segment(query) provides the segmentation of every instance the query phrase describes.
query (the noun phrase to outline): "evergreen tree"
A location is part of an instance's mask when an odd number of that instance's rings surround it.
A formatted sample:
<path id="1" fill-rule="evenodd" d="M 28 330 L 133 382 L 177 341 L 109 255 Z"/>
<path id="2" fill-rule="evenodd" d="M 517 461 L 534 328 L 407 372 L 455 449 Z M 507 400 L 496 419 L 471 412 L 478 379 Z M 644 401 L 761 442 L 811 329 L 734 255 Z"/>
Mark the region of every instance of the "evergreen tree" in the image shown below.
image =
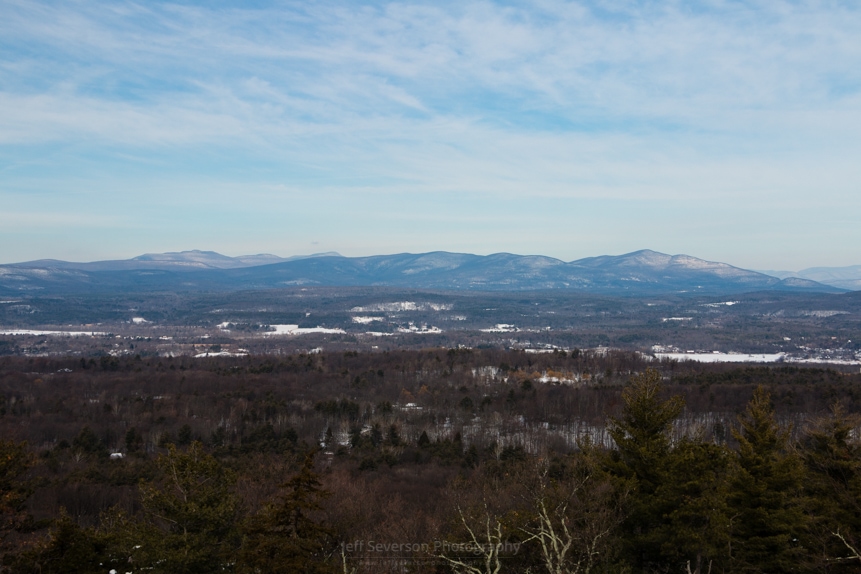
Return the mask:
<path id="1" fill-rule="evenodd" d="M 387 441 L 389 445 L 394 446 L 400 446 L 401 440 L 398 428 L 395 424 L 391 424 L 388 431 Z"/>
<path id="2" fill-rule="evenodd" d="M 100 574 L 106 570 L 101 567 L 101 553 L 103 546 L 91 530 L 81 528 L 62 508 L 60 516 L 55 522 L 48 538 L 44 543 L 20 553 L 12 559 L 6 561 L 9 571 L 15 574 L 66 574 L 74 572 L 80 574 Z"/>
<path id="3" fill-rule="evenodd" d="M 141 544 L 154 571 L 176 574 L 196 574 L 220 571 L 230 556 L 237 506 L 233 488 L 235 480 L 232 473 L 224 468 L 215 458 L 205 453 L 201 443 L 193 442 L 185 452 L 178 451 L 174 445 L 169 445 L 167 454 L 159 457 L 157 461 L 160 477 L 156 482 L 142 484 L 140 488 L 143 508 L 150 519 Z"/>
<path id="4" fill-rule="evenodd" d="M 738 442 L 738 449 L 730 483 L 728 502 L 732 518 L 731 535 L 731 558 L 734 572 L 780 573 L 804 571 L 806 553 L 801 542 L 806 530 L 807 520 L 802 507 L 802 488 L 804 469 L 799 456 L 788 448 L 789 430 L 780 428 L 775 419 L 768 392 L 762 387 L 758 386 L 744 414 L 739 417 L 740 429 L 733 429 L 733 435 Z"/>
<path id="5" fill-rule="evenodd" d="M 125 441 L 126 449 L 128 453 L 134 453 L 140 451 L 143 446 L 143 436 L 133 427 L 126 432 Z"/>
<path id="6" fill-rule="evenodd" d="M 106 450 L 103 444 L 89 426 L 85 426 L 73 440 L 72 445 L 75 450 L 81 453 L 94 454 L 105 454 Z"/>
<path id="7" fill-rule="evenodd" d="M 427 430 L 423 430 L 417 442 L 418 446 L 421 448 L 428 447 L 430 444 L 430 440 L 426 431 Z"/>
<path id="8" fill-rule="evenodd" d="M 379 423 L 375 423 L 371 428 L 370 437 L 371 444 L 376 448 L 383 442 L 383 435 L 382 430 Z"/>
<path id="9" fill-rule="evenodd" d="M 33 489 L 31 483 L 25 479 L 25 474 L 34 461 L 27 449 L 26 443 L 19 443 L 11 441 L 0 440 L 0 566 L 4 563 L 7 555 L 20 550 L 14 538 L 14 533 L 27 523 L 29 517 L 24 506 L 29 495 Z"/>
<path id="10" fill-rule="evenodd" d="M 656 498 L 662 503 L 658 506 L 670 509 L 661 524 L 656 530 L 656 537 L 661 540 L 661 552 L 668 565 L 674 570 L 694 573 L 723 571 L 728 564 L 728 548 L 729 536 L 726 500 L 726 489 L 730 458 L 730 451 L 725 447 L 705 442 L 699 437 L 685 437 L 673 447 L 666 461 L 666 481 L 657 489 Z"/>
<path id="11" fill-rule="evenodd" d="M 318 477 L 313 468 L 313 455 L 309 454 L 299 472 L 282 486 L 286 491 L 279 501 L 270 505 L 248 522 L 239 555 L 238 568 L 240 572 L 255 573 L 272 573 L 289 572 L 299 574 L 318 574 L 333 571 L 326 563 L 327 548 L 331 545 L 332 535 L 329 529 L 316 519 L 315 515 L 322 509 L 321 502 L 330 494 L 323 489 Z"/>
<path id="12" fill-rule="evenodd" d="M 857 567 L 857 562 L 845 560 L 846 556 L 853 554 L 846 545 L 856 548 L 861 547 L 861 445 L 853 436 L 853 430 L 861 424 L 861 417 L 847 415 L 839 404 L 833 407 L 830 415 L 816 420 L 805 430 L 800 442 L 800 451 L 807 470 L 805 490 L 809 498 L 809 507 L 813 516 L 811 529 L 813 534 L 812 542 L 820 564 L 830 566 L 831 571 L 848 571 Z"/>
<path id="13" fill-rule="evenodd" d="M 644 569 L 663 562 L 662 550 L 667 522 L 665 517 L 674 510 L 676 501 L 659 491 L 671 478 L 668 473 L 668 459 L 671 448 L 670 432 L 673 422 L 683 409 L 683 400 L 678 396 L 665 400 L 660 399 L 661 377 L 657 371 L 650 369 L 634 377 L 621 394 L 624 404 L 621 418 L 611 418 L 609 432 L 618 447 L 612 452 L 607 469 L 625 482 L 625 489 L 630 488 L 633 492 L 629 499 L 628 516 L 623 526 L 626 535 L 628 560 L 638 569 Z"/>

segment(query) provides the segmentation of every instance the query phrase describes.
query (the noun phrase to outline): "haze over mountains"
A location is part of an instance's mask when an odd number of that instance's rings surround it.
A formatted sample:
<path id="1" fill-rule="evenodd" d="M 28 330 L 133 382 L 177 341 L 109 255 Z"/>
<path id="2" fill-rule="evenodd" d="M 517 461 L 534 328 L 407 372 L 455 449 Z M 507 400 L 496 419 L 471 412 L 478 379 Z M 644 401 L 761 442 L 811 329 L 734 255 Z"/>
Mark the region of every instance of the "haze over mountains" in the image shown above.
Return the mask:
<path id="1" fill-rule="evenodd" d="M 16 267 L 92 271 L 108 271 L 152 269 L 167 270 L 229 269 L 264 265 L 301 259 L 307 257 L 332 256 L 341 256 L 334 252 L 284 258 L 270 254 L 247 255 L 235 257 L 226 256 L 213 251 L 190 250 L 181 252 L 170 252 L 158 254 L 145 254 L 126 260 L 111 260 L 81 263 L 48 259 L 25 262 L 11 265 Z"/>
<path id="2" fill-rule="evenodd" d="M 796 277 L 806 279 L 849 290 L 861 290 L 861 265 L 853 265 L 855 266 L 837 267 L 816 267 L 804 269 L 796 272 L 788 271 L 760 271 L 763 273 L 777 277 L 782 279 L 792 277 Z"/>
<path id="3" fill-rule="evenodd" d="M 303 286 L 378 286 L 440 290 L 513 291 L 556 289 L 595 293 L 638 295 L 662 293 L 733 293 L 765 290 L 839 292 L 843 289 L 807 278 L 778 277 L 685 255 L 666 255 L 648 249 L 622 255 L 592 257 L 570 262 L 543 256 L 527 256 L 499 253 L 485 256 L 444 252 L 351 257 L 330 253 L 283 258 L 267 254 L 231 257 L 208 251 L 148 254 L 126 260 L 79 263 L 43 260 L 0 266 L 0 292 L 11 294 L 154 291 L 227 291 Z"/>

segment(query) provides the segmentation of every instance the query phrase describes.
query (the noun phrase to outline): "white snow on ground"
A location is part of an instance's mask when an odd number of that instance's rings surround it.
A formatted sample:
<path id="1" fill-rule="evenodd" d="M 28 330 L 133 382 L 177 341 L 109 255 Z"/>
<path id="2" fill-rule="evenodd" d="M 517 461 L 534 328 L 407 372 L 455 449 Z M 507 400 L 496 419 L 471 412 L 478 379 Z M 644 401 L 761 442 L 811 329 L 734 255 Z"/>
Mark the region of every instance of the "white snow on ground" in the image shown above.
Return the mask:
<path id="1" fill-rule="evenodd" d="M 355 323 L 364 324 L 368 324 L 372 322 L 379 321 L 384 321 L 385 317 L 363 316 L 354 316 L 351 320 Z"/>
<path id="2" fill-rule="evenodd" d="M 150 322 L 141 317 L 133 317 L 132 319 L 132 323 L 137 324 L 142 324 Z"/>
<path id="3" fill-rule="evenodd" d="M 494 327 L 485 329 L 480 329 L 481 332 L 494 333 L 501 333 L 516 332 L 518 329 L 514 325 L 508 324 L 498 324 Z"/>
<path id="4" fill-rule="evenodd" d="M 410 323 L 407 328 L 398 328 L 398 332 L 402 333 L 421 334 L 437 334 L 442 333 L 442 330 L 437 327 L 433 326 L 426 326 L 424 325 L 420 327 Z"/>
<path id="5" fill-rule="evenodd" d="M 662 322 L 673 321 L 690 321 L 694 318 L 690 317 L 670 317 L 668 318 L 664 318 L 663 317 Z"/>
<path id="6" fill-rule="evenodd" d="M 727 302 L 711 303 L 703 304 L 703 306 L 710 307 L 732 306 L 740 303 L 738 302 L 740 301 L 725 301 Z"/>
<path id="7" fill-rule="evenodd" d="M 574 384 L 580 382 L 580 376 L 572 373 L 566 374 L 569 376 L 560 376 L 550 375 L 545 371 L 537 380 L 542 383 Z"/>
<path id="8" fill-rule="evenodd" d="M 361 313 L 365 312 L 388 312 L 415 311 L 419 310 L 418 306 L 415 302 L 407 301 L 403 302 L 380 303 L 364 306 L 358 306 L 349 310 L 353 312 Z"/>
<path id="9" fill-rule="evenodd" d="M 861 361 L 857 360 L 841 359 L 831 359 L 803 358 L 805 359 L 789 357 L 785 360 L 787 362 L 803 364 L 823 364 L 846 365 L 861 365 Z"/>
<path id="10" fill-rule="evenodd" d="M 297 325 L 270 325 L 270 328 L 274 329 L 274 331 L 267 332 L 266 335 L 301 335 L 314 333 L 337 334 L 347 334 L 344 330 L 339 328 L 331 329 L 321 327 L 307 328 L 301 328 Z"/>
<path id="11" fill-rule="evenodd" d="M 820 318 L 826 318 L 839 315 L 845 315 L 850 313 L 846 311 L 828 310 L 817 310 L 815 311 L 806 311 L 801 313 L 802 315 Z"/>
<path id="12" fill-rule="evenodd" d="M 230 324 L 230 322 L 223 322 L 219 324 L 216 326 L 220 329 L 227 329 Z"/>
<path id="13" fill-rule="evenodd" d="M 393 333 L 368 331 L 364 334 L 376 337 L 380 337 L 393 336 Z"/>
<path id="14" fill-rule="evenodd" d="M 21 336 L 27 335 L 48 336 L 65 336 L 69 337 L 88 336 L 105 336 L 110 333 L 102 332 L 62 331 L 29 330 L 10 330 L 8 331 L 0 331 L 0 335 Z"/>
<path id="15" fill-rule="evenodd" d="M 247 356 L 248 352 L 243 349 L 241 349 L 236 352 L 221 351 L 217 352 L 206 352 L 195 355 L 194 354 L 194 358 L 221 357 L 236 357 Z"/>
<path id="16" fill-rule="evenodd" d="M 681 361 L 688 361 L 714 363 L 721 362 L 778 362 L 786 359 L 786 353 L 766 354 L 721 353 L 715 352 L 711 353 L 655 353 L 655 356 L 660 359 L 669 359 Z"/>
<path id="17" fill-rule="evenodd" d="M 424 302 L 426 303 L 417 303 L 410 301 L 404 301 L 400 302 L 378 303 L 365 306 L 356 306 L 349 311 L 359 313 L 378 312 L 393 312 L 416 311 L 426 311 L 430 310 L 437 311 L 447 311 L 453 308 L 452 304 Z"/>
<path id="18" fill-rule="evenodd" d="M 706 353 L 658 353 L 654 355 L 659 359 L 672 359 L 682 361 L 707 362 L 711 363 L 726 362 L 754 362 L 758 363 L 777 362 L 804 364 L 861 365 L 861 360 L 818 358 L 799 358 L 790 356 L 785 353 L 765 354 L 723 353 L 718 352 Z"/>
<path id="19" fill-rule="evenodd" d="M 484 366 L 476 368 L 471 369 L 473 377 L 477 378 L 487 383 L 499 378 L 505 378 L 502 370 L 497 367 L 491 366 Z"/>

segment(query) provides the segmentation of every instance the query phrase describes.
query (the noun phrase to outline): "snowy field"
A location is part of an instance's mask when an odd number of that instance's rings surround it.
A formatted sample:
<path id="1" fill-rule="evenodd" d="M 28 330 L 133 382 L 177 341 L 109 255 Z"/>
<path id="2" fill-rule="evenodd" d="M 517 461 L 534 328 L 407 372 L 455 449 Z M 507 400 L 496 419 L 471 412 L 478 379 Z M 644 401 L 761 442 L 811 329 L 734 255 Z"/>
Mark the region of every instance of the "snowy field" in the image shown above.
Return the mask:
<path id="1" fill-rule="evenodd" d="M 70 337 L 93 336 L 105 336 L 110 334 L 105 332 L 86 331 L 60 331 L 38 330 L 8 330 L 6 331 L 0 331 L 0 335 L 15 336 L 24 336 L 28 335 L 43 336 L 63 336 Z"/>
<path id="2" fill-rule="evenodd" d="M 301 328 L 297 325 L 269 325 L 273 330 L 264 334 L 269 335 L 283 335 L 294 336 L 314 333 L 333 334 L 347 334 L 344 330 L 339 328 L 333 329 L 320 327 L 308 328 Z"/>
<path id="3" fill-rule="evenodd" d="M 721 353 L 656 353 L 655 356 L 659 359 L 668 359 L 682 361 L 688 361 L 712 363 L 725 362 L 756 362 L 760 363 L 777 362 L 786 360 L 786 353 L 766 354 Z"/>
<path id="4" fill-rule="evenodd" d="M 847 365 L 861 365 L 861 361 L 857 360 L 818 358 L 802 358 L 794 357 L 785 353 L 764 354 L 724 353 L 715 352 L 711 353 L 655 353 L 655 358 L 710 363 L 724 362 L 729 363 L 737 362 L 744 363 L 768 363 L 779 362 L 801 364 L 824 364 Z"/>

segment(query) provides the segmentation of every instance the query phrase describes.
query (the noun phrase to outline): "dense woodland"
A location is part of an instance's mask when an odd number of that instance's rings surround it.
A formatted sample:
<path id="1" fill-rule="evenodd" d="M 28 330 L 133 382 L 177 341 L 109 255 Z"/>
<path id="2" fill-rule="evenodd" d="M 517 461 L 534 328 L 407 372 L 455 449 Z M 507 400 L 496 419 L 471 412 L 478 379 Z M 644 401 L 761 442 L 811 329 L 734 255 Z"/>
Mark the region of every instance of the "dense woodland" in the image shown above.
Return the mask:
<path id="1" fill-rule="evenodd" d="M 642 355 L 620 351 L 532 353 L 499 350 L 431 349 L 369 353 L 352 352 L 198 359 L 186 357 L 3 358 L 0 362 L 0 569 L 15 573 L 402 572 L 538 573 L 635 572 L 861 572 L 861 420 L 861 375 L 822 368 L 732 366 L 650 361 Z"/>

